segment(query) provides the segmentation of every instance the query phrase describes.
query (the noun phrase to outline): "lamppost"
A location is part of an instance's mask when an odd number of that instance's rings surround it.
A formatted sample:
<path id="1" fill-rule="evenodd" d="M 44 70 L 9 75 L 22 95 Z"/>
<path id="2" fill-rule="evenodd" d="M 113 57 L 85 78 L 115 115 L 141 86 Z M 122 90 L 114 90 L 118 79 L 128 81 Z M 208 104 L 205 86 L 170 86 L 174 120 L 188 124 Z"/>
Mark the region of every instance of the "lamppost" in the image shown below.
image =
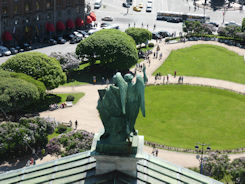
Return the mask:
<path id="1" fill-rule="evenodd" d="M 38 158 L 37 153 L 36 155 L 35 150 L 36 149 L 32 148 L 31 147 L 28 143 L 29 140 L 30 142 L 31 138 L 29 136 L 25 135 L 23 139 L 24 141 L 24 143 L 26 143 L 28 147 L 32 150 L 32 154 L 36 156 L 36 158 Z"/>
<path id="2" fill-rule="evenodd" d="M 195 147 L 197 153 L 200 153 L 196 155 L 196 158 L 199 160 L 201 168 L 200 169 L 200 174 L 203 174 L 203 164 L 204 164 L 203 162 L 207 160 L 207 157 L 204 157 L 204 152 L 205 152 L 204 148 L 206 147 L 207 152 L 208 151 L 212 150 L 211 149 L 208 144 L 201 143 L 197 143 L 197 145 Z M 198 146 L 199 144 L 200 146 L 200 147 Z"/>

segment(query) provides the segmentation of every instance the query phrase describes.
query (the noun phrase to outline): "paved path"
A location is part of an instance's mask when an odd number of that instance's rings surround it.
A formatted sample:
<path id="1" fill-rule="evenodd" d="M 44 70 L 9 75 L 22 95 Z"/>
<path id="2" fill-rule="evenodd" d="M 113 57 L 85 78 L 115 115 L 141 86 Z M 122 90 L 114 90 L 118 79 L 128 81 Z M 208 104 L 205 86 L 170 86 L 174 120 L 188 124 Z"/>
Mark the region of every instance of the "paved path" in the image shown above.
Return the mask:
<path id="1" fill-rule="evenodd" d="M 53 111 L 47 111 L 40 113 L 41 117 L 54 117 L 58 121 L 63 121 L 67 122 L 70 120 L 74 121 L 78 120 L 78 129 L 84 129 L 91 132 L 97 132 L 103 128 L 99 115 L 96 109 L 97 102 L 98 96 L 97 89 L 105 88 L 105 85 L 83 85 L 85 86 L 67 87 L 61 87 L 56 89 L 51 92 L 56 93 L 84 92 L 85 96 L 74 106 L 70 108 L 61 109 Z M 164 57 L 161 61 L 151 58 L 151 66 L 146 65 L 147 67 L 147 75 L 152 77 L 149 77 L 149 83 L 152 84 L 154 83 L 154 77 L 151 76 L 154 71 L 161 65 L 168 56 L 172 49 L 174 50 L 197 44 L 211 44 L 223 46 L 241 55 L 245 55 L 245 50 L 236 47 L 228 46 L 220 43 L 209 41 L 210 42 L 200 41 L 195 42 L 190 42 L 174 44 L 172 45 L 168 44 L 160 43 L 160 47 Z M 194 77 L 188 77 L 184 76 L 184 83 L 203 85 L 211 86 L 231 90 L 242 93 L 245 93 L 245 85 L 226 81 L 206 78 Z M 199 164 L 194 154 L 176 152 L 164 150 L 159 150 L 159 157 L 166 160 L 179 165 L 186 167 L 197 167 Z M 245 156 L 245 152 L 241 154 L 231 154 L 230 157 L 232 159 L 240 157 Z M 176 83 L 178 78 L 170 77 L 169 83 Z M 150 153 L 152 152 L 152 148 L 145 146 L 144 148 L 146 152 Z"/>

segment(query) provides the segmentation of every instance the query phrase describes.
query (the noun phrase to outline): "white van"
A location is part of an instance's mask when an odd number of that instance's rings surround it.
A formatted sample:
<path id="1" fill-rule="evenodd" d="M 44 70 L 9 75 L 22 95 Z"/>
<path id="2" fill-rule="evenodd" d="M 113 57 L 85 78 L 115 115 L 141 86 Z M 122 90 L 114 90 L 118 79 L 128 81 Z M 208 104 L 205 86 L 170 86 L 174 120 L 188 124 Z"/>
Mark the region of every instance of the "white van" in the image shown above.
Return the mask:
<path id="1" fill-rule="evenodd" d="M 94 9 L 99 9 L 102 5 L 102 0 L 95 0 L 94 7 Z"/>

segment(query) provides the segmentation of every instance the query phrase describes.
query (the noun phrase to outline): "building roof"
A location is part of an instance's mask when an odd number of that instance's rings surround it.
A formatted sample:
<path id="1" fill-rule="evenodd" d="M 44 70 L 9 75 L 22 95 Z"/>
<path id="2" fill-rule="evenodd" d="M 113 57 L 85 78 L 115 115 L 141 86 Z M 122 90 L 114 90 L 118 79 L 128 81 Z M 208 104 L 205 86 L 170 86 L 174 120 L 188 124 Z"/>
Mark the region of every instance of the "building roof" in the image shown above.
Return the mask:
<path id="1" fill-rule="evenodd" d="M 190 170 L 176 165 L 147 154 L 143 154 L 143 159 L 138 162 L 137 167 L 137 178 L 132 177 L 118 171 L 114 171 L 106 174 L 99 175 L 95 175 L 96 167 L 96 160 L 91 156 L 91 152 L 87 151 L 62 158 L 42 164 L 33 166 L 27 167 L 20 169 L 7 172 L 0 175 L 0 184 L 17 183 L 25 184 L 30 183 L 47 183 L 51 184 L 70 183 L 77 183 L 82 184 L 97 183 L 101 184 L 108 183 L 137 183 L 141 184 L 146 183 L 155 183 L 153 184 L 162 183 L 177 183 L 204 184 L 220 184 L 222 183 Z"/>

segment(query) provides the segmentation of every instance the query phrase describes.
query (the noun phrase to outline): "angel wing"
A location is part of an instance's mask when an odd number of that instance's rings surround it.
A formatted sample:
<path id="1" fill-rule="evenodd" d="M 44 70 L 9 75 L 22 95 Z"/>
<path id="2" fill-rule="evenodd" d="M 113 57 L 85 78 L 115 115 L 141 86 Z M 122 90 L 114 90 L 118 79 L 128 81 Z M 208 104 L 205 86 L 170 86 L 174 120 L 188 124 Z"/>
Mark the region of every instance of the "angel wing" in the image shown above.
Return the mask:
<path id="1" fill-rule="evenodd" d="M 144 92 L 145 90 L 144 79 L 139 75 L 136 76 L 136 81 L 135 85 L 134 85 L 138 96 L 139 96 L 140 101 L 140 105 L 141 111 L 143 116 L 145 117 L 145 97 Z"/>
<path id="2" fill-rule="evenodd" d="M 123 78 L 120 72 L 117 72 L 113 77 L 114 82 L 115 84 L 119 89 L 120 93 L 120 97 L 121 101 L 122 109 L 123 114 L 126 114 L 126 110 L 125 109 L 126 103 L 127 89 L 128 85 Z"/>

